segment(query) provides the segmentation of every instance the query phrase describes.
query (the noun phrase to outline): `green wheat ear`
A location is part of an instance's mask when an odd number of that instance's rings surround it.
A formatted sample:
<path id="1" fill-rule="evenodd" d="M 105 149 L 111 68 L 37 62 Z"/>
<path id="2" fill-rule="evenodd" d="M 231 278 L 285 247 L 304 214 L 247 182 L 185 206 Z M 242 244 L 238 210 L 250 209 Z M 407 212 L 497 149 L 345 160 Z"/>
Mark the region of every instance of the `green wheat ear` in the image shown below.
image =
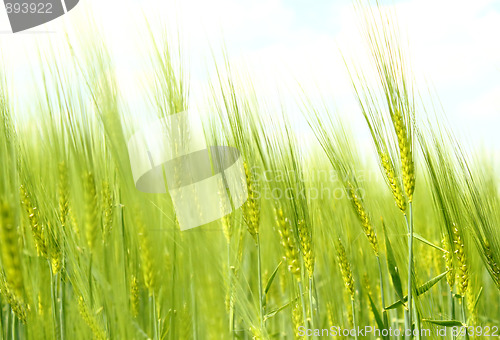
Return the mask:
<path id="1" fill-rule="evenodd" d="M 295 339 L 301 339 L 305 338 L 299 333 L 299 327 L 304 325 L 303 315 L 302 310 L 303 310 L 301 304 L 300 299 L 297 299 L 297 301 L 293 303 L 292 308 L 292 320 L 294 332 L 294 335 Z"/>
<path id="2" fill-rule="evenodd" d="M 281 239 L 281 243 L 284 249 L 285 254 L 283 259 L 287 262 L 288 269 L 294 276 L 299 283 L 301 280 L 301 271 L 299 255 L 296 244 L 295 239 L 290 222 L 284 215 L 282 208 L 276 208 L 275 212 L 277 228 Z"/>
<path id="3" fill-rule="evenodd" d="M 415 175 L 411 141 L 408 135 L 409 128 L 405 125 L 409 124 L 404 121 L 403 115 L 397 107 L 391 116 L 396 134 L 399 148 L 402 167 L 403 182 L 406 194 L 409 202 L 412 202 L 415 185 Z"/>
<path id="4" fill-rule="evenodd" d="M 456 226 L 453 227 L 454 247 L 454 252 L 458 265 L 456 269 L 457 280 L 458 294 L 463 297 L 464 297 L 467 291 L 469 283 L 469 268 L 466 253 L 464 241 L 461 233 Z"/>
<path id="5" fill-rule="evenodd" d="M 486 262 L 490 269 L 490 271 L 497 286 L 500 291 L 500 267 L 495 258 L 494 253 L 491 248 L 490 244 L 488 241 L 484 241 L 483 251 L 486 258 Z"/>
<path id="6" fill-rule="evenodd" d="M 345 287 L 349 294 L 351 300 L 354 300 L 355 294 L 354 280 L 353 277 L 350 264 L 347 257 L 345 249 L 339 238 L 337 241 L 337 257 L 342 277 Z"/>
<path id="7" fill-rule="evenodd" d="M 130 281 L 130 305 L 132 316 L 136 319 L 139 314 L 139 288 L 137 279 L 133 274 Z"/>
<path id="8" fill-rule="evenodd" d="M 98 227 L 98 216 L 97 212 L 98 206 L 98 202 L 96 189 L 94 176 L 91 172 L 87 172 L 84 176 L 84 198 L 85 218 L 84 225 L 85 235 L 88 247 L 90 252 L 93 252 L 95 249 Z"/>
<path id="9" fill-rule="evenodd" d="M 103 180 L 102 187 L 101 197 L 102 197 L 101 203 L 102 219 L 104 242 L 108 239 L 109 235 L 111 232 L 113 224 L 114 212 L 114 199 L 112 191 L 111 191 L 109 182 Z"/>
<path id="10" fill-rule="evenodd" d="M 446 269 L 448 272 L 446 276 L 447 282 L 450 289 L 452 292 L 454 287 L 456 274 L 454 269 L 453 258 L 453 251 L 452 247 L 449 243 L 447 236 L 442 237 L 442 244 L 443 248 L 447 251 L 443 256 L 445 260 Z"/>
<path id="11" fill-rule="evenodd" d="M 82 318 L 89 327 L 94 335 L 95 339 L 100 340 L 106 340 L 107 338 L 106 334 L 104 330 L 100 325 L 94 314 L 90 311 L 83 297 L 81 295 L 78 299 L 78 310 Z"/>
<path id="12" fill-rule="evenodd" d="M 44 234 L 44 230 L 42 226 L 39 221 L 37 208 L 34 206 L 30 196 L 24 185 L 20 185 L 20 192 L 21 202 L 24 208 L 29 220 L 32 231 L 35 244 L 39 256 L 47 257 L 48 252 L 47 247 L 47 241 Z"/>
<path id="13" fill-rule="evenodd" d="M 58 196 L 59 218 L 60 222 L 62 226 L 65 226 L 69 211 L 69 181 L 68 170 L 67 166 L 65 162 L 60 162 L 58 166 L 59 177 L 58 184 Z"/>
<path id="14" fill-rule="evenodd" d="M 24 302 L 20 295 L 17 294 L 10 288 L 8 283 L 4 281 L 3 276 L 0 280 L 0 291 L 2 295 L 10 306 L 14 314 L 19 320 L 25 324 L 27 323 L 28 316 L 30 312 L 30 306 Z"/>
<path id="15" fill-rule="evenodd" d="M 379 256 L 378 242 L 377 237 L 367 212 L 364 207 L 363 203 L 360 196 L 356 193 L 356 189 L 351 182 L 347 182 L 347 190 L 350 197 L 351 202 L 360 221 L 364 232 L 367 237 L 374 252 L 377 257 Z"/>
<path id="16" fill-rule="evenodd" d="M 41 292 L 38 292 L 37 297 L 37 311 L 40 317 L 43 317 L 45 313 L 45 308 L 44 303 L 45 303 L 42 295 Z"/>
<path id="17" fill-rule="evenodd" d="M 407 206 L 406 198 L 403 193 L 398 179 L 395 173 L 394 166 L 388 155 L 385 153 L 379 153 L 380 161 L 385 172 L 386 178 L 388 182 L 397 205 L 401 212 L 405 213 Z"/>
<path id="18" fill-rule="evenodd" d="M 141 267 L 145 285 L 148 290 L 150 296 L 152 296 L 156 289 L 156 279 L 155 260 L 154 262 L 151 246 L 151 241 L 145 224 L 144 224 L 142 215 L 139 210 L 136 210 L 135 217 L 135 221 L 138 234 L 139 244 L 139 252 L 141 263 Z"/>
<path id="19" fill-rule="evenodd" d="M 51 227 L 49 222 L 47 225 L 49 231 L 52 236 L 51 236 L 48 249 L 50 250 L 48 256 L 50 260 L 53 275 L 55 275 L 61 272 L 63 268 L 64 262 L 63 253 L 61 247 L 61 236 L 59 235 L 59 231 Z"/>
<path id="20" fill-rule="evenodd" d="M 357 70 L 351 77 L 352 81 L 362 113 L 368 126 L 379 157 L 379 163 L 399 209 L 405 214 L 407 208 L 407 204 L 412 202 L 415 189 L 415 161 L 413 152 L 415 128 L 415 100 L 412 86 L 411 70 L 408 64 L 407 56 L 396 32 L 397 26 L 395 19 L 381 10 L 374 11 L 370 8 L 364 8 L 360 5 L 358 9 L 363 19 L 363 32 L 371 54 L 373 66 L 378 75 L 377 85 L 373 86 L 367 82 L 364 70 Z M 399 175 L 401 175 L 404 193 L 401 189 Z M 376 93 L 380 88 L 380 96 Z"/>
<path id="21" fill-rule="evenodd" d="M 312 239 L 311 230 L 304 220 L 300 220 L 298 223 L 299 239 L 301 244 L 301 248 L 303 253 L 304 262 L 309 278 L 312 278 L 314 273 L 314 257 Z"/>
<path id="22" fill-rule="evenodd" d="M 243 216 L 247 226 L 249 232 L 256 241 L 259 232 L 260 216 L 260 206 L 258 196 L 257 188 L 257 184 L 255 180 L 252 175 L 251 170 L 246 162 L 244 162 L 244 168 L 248 194 L 248 198 L 246 202 L 242 205 Z"/>
<path id="23" fill-rule="evenodd" d="M 229 245 L 231 242 L 231 240 L 233 232 L 233 228 L 232 213 L 222 216 L 221 220 L 223 232 L 226 242 Z"/>
<path id="24" fill-rule="evenodd" d="M 2 295 L 11 307 L 13 312 L 19 320 L 26 324 L 29 311 L 29 305 L 25 304 L 23 299 L 24 293 L 24 283 L 21 266 L 21 260 L 18 248 L 18 238 L 17 231 L 15 227 L 11 207 L 7 202 L 0 200 L 0 236 L 2 265 L 5 272 L 5 278 L 2 273 L 0 280 L 0 290 Z"/>

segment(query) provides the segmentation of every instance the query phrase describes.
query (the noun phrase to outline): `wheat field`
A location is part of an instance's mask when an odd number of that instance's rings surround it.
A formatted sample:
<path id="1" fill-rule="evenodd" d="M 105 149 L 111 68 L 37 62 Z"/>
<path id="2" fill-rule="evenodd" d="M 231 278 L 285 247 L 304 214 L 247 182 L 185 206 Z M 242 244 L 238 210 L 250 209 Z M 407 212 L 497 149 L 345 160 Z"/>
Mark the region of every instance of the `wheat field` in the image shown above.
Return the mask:
<path id="1" fill-rule="evenodd" d="M 127 141 L 137 128 L 135 118 L 128 112 L 113 70 L 114 61 L 98 36 L 87 42 L 69 40 L 65 51 L 74 57 L 74 64 L 61 66 L 54 55 L 40 53 L 40 68 L 31 105 L 37 109 L 25 112 L 23 106 L 13 104 L 8 77 L 2 76 L 0 91 L 0 332 L 4 339 L 313 339 L 325 338 L 388 339 L 462 339 L 500 338 L 500 199 L 498 169 L 486 154 L 470 153 L 447 126 L 446 120 L 421 104 L 419 89 L 390 15 L 358 7 L 373 69 L 368 71 L 346 61 L 365 127 L 370 131 L 372 145 L 367 150 L 336 110 L 315 103 L 307 90 L 297 91 L 296 102 L 315 137 L 312 145 L 304 148 L 285 109 L 277 112 L 262 101 L 249 75 L 234 69 L 229 58 L 214 60 L 215 78 L 206 88 L 206 106 L 210 112 L 204 120 L 206 144 L 236 146 L 244 162 L 248 200 L 239 208 L 217 221 L 181 232 L 169 194 L 146 194 L 136 189 L 131 173 Z M 179 66 L 178 52 L 168 41 L 151 34 L 147 43 L 155 73 L 148 91 L 157 119 L 189 109 L 189 69 Z M 375 82 L 364 76 L 373 70 Z"/>

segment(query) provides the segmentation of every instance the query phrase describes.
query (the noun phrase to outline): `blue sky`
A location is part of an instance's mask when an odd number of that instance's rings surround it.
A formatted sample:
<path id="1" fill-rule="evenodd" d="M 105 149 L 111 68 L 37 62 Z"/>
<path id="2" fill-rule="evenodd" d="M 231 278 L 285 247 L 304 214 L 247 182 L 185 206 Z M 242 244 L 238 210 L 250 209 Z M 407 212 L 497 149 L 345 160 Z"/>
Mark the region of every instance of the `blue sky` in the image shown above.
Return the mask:
<path id="1" fill-rule="evenodd" d="M 301 0 L 185 0 L 181 1 L 149 0 L 81 0 L 79 5 L 67 15 L 38 29 L 55 33 L 48 34 L 0 35 L 0 42 L 4 63 L 20 89 L 24 89 L 31 72 L 28 66 L 36 67 L 33 57 L 34 45 L 42 49 L 50 45 L 57 50 L 57 45 L 65 43 L 64 30 L 82 22 L 89 13 L 94 17 L 114 54 L 121 84 L 134 110 L 143 110 L 140 96 L 145 93 L 137 87 L 148 75 L 147 45 L 144 36 L 144 17 L 148 18 L 154 28 L 167 27 L 171 33 L 180 27 L 189 61 L 192 87 L 202 92 L 208 78 L 206 68 L 212 65 L 210 47 L 218 51 L 225 41 L 232 63 L 250 71 L 261 94 L 271 102 L 276 99 L 276 89 L 280 88 L 281 97 L 293 108 L 297 90 L 294 86 L 299 81 L 313 97 L 320 94 L 356 127 L 362 124 L 340 51 L 361 68 L 368 69 L 368 62 L 351 1 Z M 388 8 L 396 11 L 401 28 L 409 41 L 412 66 L 420 89 L 424 94 L 430 86 L 440 100 L 451 124 L 473 144 L 500 150 L 500 138 L 497 132 L 500 121 L 500 45 L 497 40 L 500 29 L 500 2 L 495 0 L 408 0 L 404 1 L 381 1 Z M 0 12 L 0 29 L 6 29 L 6 15 Z M 291 109 L 290 118 L 300 120 L 300 114 Z M 72 36 L 82 33 L 73 31 Z M 129 94 L 139 94 L 136 98 Z"/>

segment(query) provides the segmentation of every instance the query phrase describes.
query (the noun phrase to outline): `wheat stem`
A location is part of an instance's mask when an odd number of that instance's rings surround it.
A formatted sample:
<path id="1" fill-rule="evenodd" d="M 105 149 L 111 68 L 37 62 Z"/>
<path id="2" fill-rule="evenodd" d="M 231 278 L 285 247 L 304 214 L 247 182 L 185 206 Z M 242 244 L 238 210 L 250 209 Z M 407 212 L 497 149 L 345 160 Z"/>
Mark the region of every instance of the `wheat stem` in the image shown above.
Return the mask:
<path id="1" fill-rule="evenodd" d="M 418 340 L 422 339 L 421 338 L 421 334 L 420 329 L 421 329 L 420 322 L 420 315 L 419 315 L 417 310 L 416 303 L 412 304 L 414 305 L 415 325 L 415 327 L 417 331 L 417 335 L 416 335 Z"/>
<path id="2" fill-rule="evenodd" d="M 11 334 L 11 338 L 12 340 L 16 340 L 16 320 L 18 320 L 14 317 L 14 313 L 12 310 L 12 323 Z"/>
<path id="3" fill-rule="evenodd" d="M 462 296 L 461 300 L 462 308 L 463 323 L 466 324 L 467 324 L 466 311 L 466 305 L 465 296 Z M 467 340 L 469 339 L 468 328 L 469 327 L 465 327 L 465 339 Z"/>
<path id="4" fill-rule="evenodd" d="M 353 297 L 351 300 L 352 314 L 353 320 L 354 336 L 355 340 L 358 340 L 357 328 L 355 312 L 355 303 Z"/>
<path id="5" fill-rule="evenodd" d="M 305 304 L 304 297 L 304 293 L 303 288 L 302 281 L 299 281 L 298 283 L 301 300 L 302 309 L 304 324 L 307 328 L 307 316 Z"/>
<path id="6" fill-rule="evenodd" d="M 89 268 L 88 275 L 89 291 L 90 301 L 94 300 L 93 299 L 93 293 L 92 276 L 92 268 L 93 258 L 92 253 L 90 253 L 89 260 Z"/>
<path id="7" fill-rule="evenodd" d="M 56 274 L 56 279 L 59 285 L 60 294 L 59 303 L 60 301 L 59 311 L 61 338 L 63 340 L 65 339 L 65 317 L 66 315 L 64 310 L 65 296 L 65 288 L 64 281 L 61 276 L 61 274 Z"/>
<path id="8" fill-rule="evenodd" d="M 48 268 L 50 273 L 50 288 L 52 307 L 52 317 L 53 321 L 54 333 L 57 339 L 60 339 L 60 328 L 57 316 L 56 287 L 55 289 L 54 275 L 51 269 L 51 265 L 49 260 L 47 260 L 48 264 Z"/>
<path id="9" fill-rule="evenodd" d="M 451 289 L 448 293 L 449 301 L 449 313 L 451 320 L 455 320 L 455 308 L 453 292 Z M 455 334 L 452 331 L 452 340 L 455 340 L 456 338 Z"/>
<path id="10" fill-rule="evenodd" d="M 227 274 L 228 288 L 229 302 L 228 300 L 229 308 L 228 310 L 229 314 L 229 329 L 233 339 L 235 338 L 234 321 L 233 300 L 232 302 L 233 296 L 232 297 L 233 292 L 232 289 L 233 281 L 232 283 L 231 263 L 230 256 L 231 252 L 230 248 L 230 244 L 231 243 L 227 242 Z"/>
<path id="11" fill-rule="evenodd" d="M 313 330 L 315 328 L 314 325 L 314 317 L 313 298 L 313 289 L 312 291 L 313 285 L 313 279 L 311 276 L 309 279 L 309 300 L 310 318 L 310 326 Z"/>
<path id="12" fill-rule="evenodd" d="M 405 320 L 405 329 L 410 331 L 408 339 L 412 339 L 412 300 L 413 296 L 412 287 L 412 282 L 413 260 L 413 223 L 412 216 L 413 212 L 412 209 L 412 203 L 410 200 L 409 205 L 409 217 L 405 214 L 405 220 L 407 225 L 408 231 L 408 294 L 407 313 L 407 317 Z"/>
<path id="13" fill-rule="evenodd" d="M 192 257 L 192 251 L 190 247 L 189 252 L 189 262 L 191 270 L 190 282 L 191 306 L 192 311 L 191 312 L 192 318 L 193 340 L 197 340 L 198 339 L 197 324 L 197 310 L 196 308 L 197 304 L 195 303 L 196 299 L 196 297 L 194 287 L 194 276 L 193 278 L 194 269 Z"/>
<path id="14" fill-rule="evenodd" d="M 262 331 L 264 330 L 264 315 L 263 300 L 262 279 L 261 257 L 261 253 L 260 234 L 256 233 L 256 242 L 258 257 L 258 264 L 257 262 L 258 270 L 258 281 L 259 297 L 260 319 L 260 323 Z"/>
<path id="15" fill-rule="evenodd" d="M 3 323 L 4 317 L 3 317 L 4 315 L 3 308 L 0 308 L 0 336 L 1 334 L 3 339 L 5 333 L 4 332 L 4 327 Z M 3 303 L 1 295 L 0 298 L 0 306 L 3 306 Z"/>
<path id="16" fill-rule="evenodd" d="M 153 331 L 153 335 L 154 339 L 158 339 L 158 330 L 156 320 L 156 302 L 155 293 L 153 290 L 152 299 L 152 315 Z M 174 312 L 174 310 L 172 310 L 172 315 Z"/>
<path id="17" fill-rule="evenodd" d="M 384 293 L 384 287 L 383 280 L 382 269 L 380 259 L 380 257 L 378 256 L 376 257 L 378 266 L 379 274 L 380 285 L 381 293 L 381 297 L 382 307 L 384 308 L 386 307 Z"/>
<path id="18" fill-rule="evenodd" d="M 7 308 L 6 317 L 6 327 L 5 334 L 4 336 L 6 340 L 8 336 L 9 333 L 10 335 L 11 324 L 11 320 L 13 317 L 13 311 L 8 309 Z M 12 318 L 11 316 L 12 314 Z"/>
<path id="19" fill-rule="evenodd" d="M 382 305 L 382 310 L 385 311 L 386 303 L 385 305 L 385 300 L 384 287 L 382 270 L 380 258 L 381 257 L 377 256 L 377 261 L 379 274 L 380 286 L 381 301 Z M 387 327 L 389 325 L 388 316 L 388 312 L 387 310 L 384 314 L 384 325 Z"/>
<path id="20" fill-rule="evenodd" d="M 171 295 L 172 307 L 172 311 L 170 315 L 170 320 L 171 334 L 173 339 L 175 339 L 175 306 L 176 276 L 176 272 L 175 267 L 176 269 L 177 255 L 177 223 L 175 223 L 173 233 L 174 231 L 173 244 L 173 248 L 172 271 L 172 286 Z"/>

